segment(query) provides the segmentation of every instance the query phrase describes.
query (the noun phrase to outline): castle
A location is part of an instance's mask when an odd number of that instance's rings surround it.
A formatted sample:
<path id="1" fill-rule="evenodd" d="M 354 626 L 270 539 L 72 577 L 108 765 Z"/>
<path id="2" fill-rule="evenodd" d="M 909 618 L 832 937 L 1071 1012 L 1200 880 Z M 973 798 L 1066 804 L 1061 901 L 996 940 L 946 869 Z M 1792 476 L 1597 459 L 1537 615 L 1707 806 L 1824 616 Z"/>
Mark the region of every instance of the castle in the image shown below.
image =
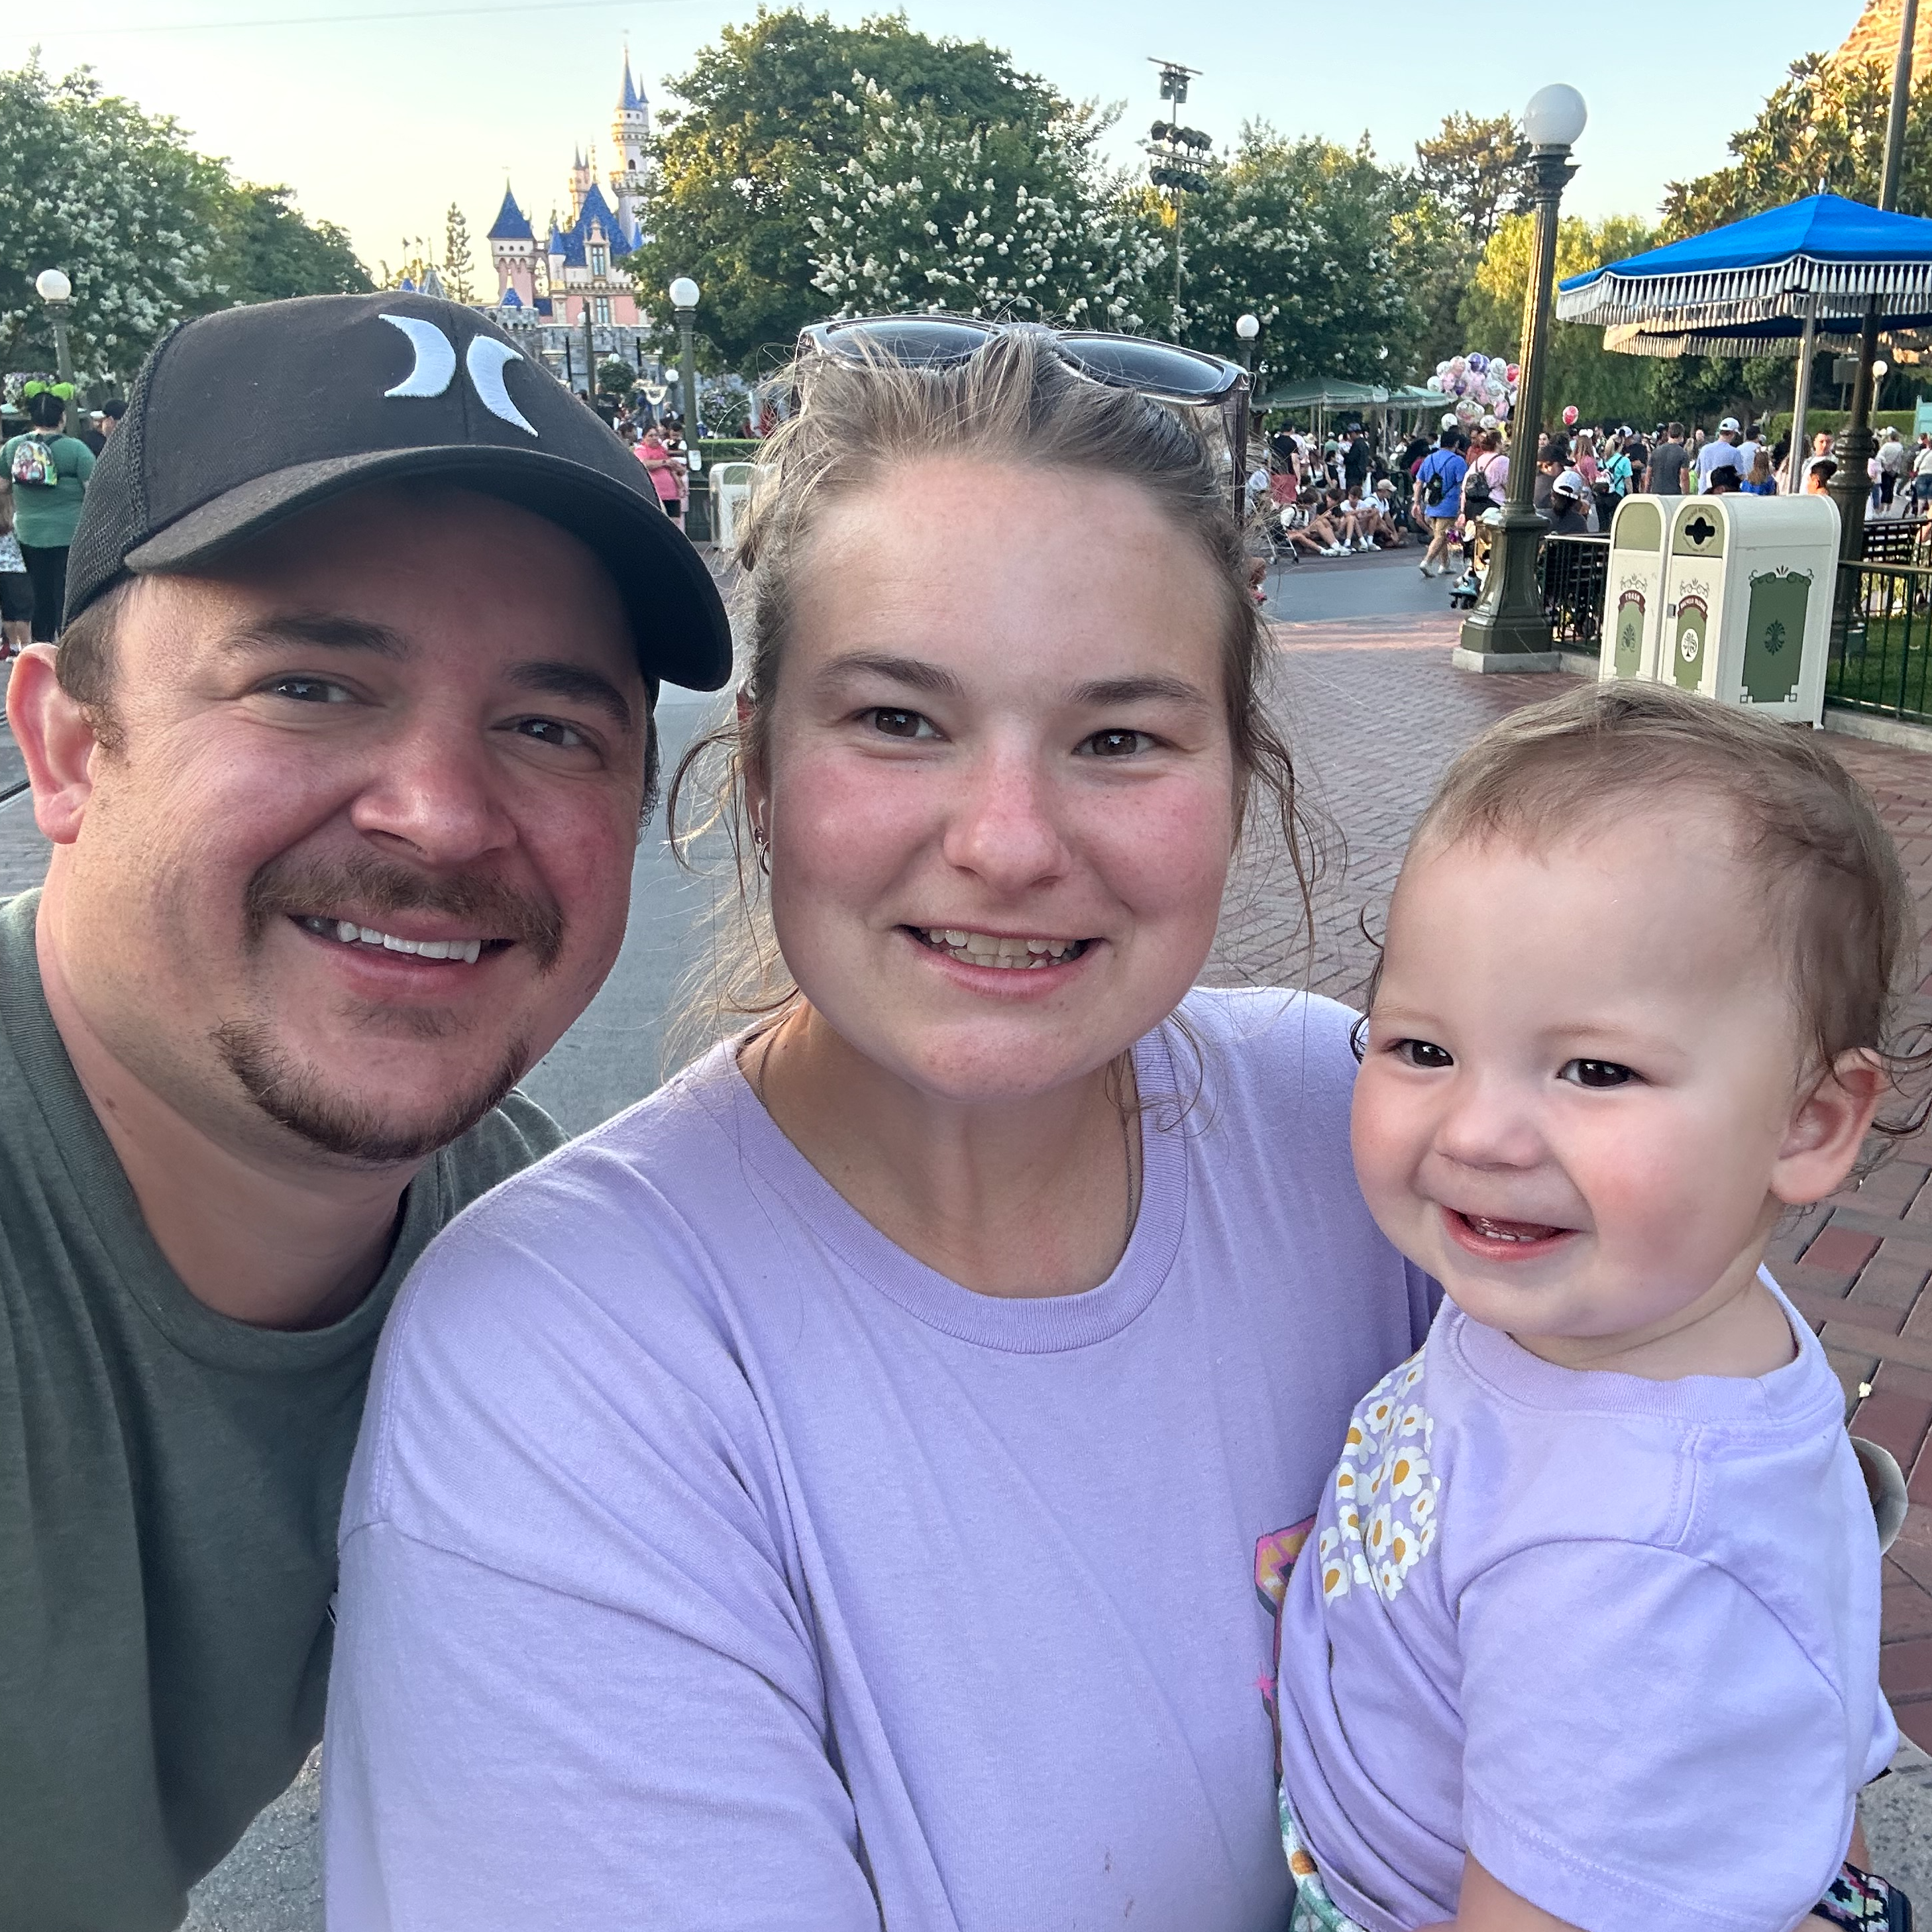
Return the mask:
<path id="1" fill-rule="evenodd" d="M 554 212 L 540 256 L 536 235 L 507 182 L 488 236 L 490 260 L 496 268 L 496 302 L 488 307 L 506 326 L 550 334 L 550 330 L 573 330 L 580 339 L 586 319 L 598 330 L 614 330 L 610 348 L 621 350 L 627 335 L 644 323 L 635 285 L 617 267 L 644 237 L 640 223 L 650 179 L 644 144 L 651 134 L 651 106 L 631 74 L 628 50 L 610 133 L 619 160 L 608 177 L 608 196 L 597 178 L 597 150 L 587 161 L 578 150 L 570 167 L 570 218 L 566 226 Z"/>

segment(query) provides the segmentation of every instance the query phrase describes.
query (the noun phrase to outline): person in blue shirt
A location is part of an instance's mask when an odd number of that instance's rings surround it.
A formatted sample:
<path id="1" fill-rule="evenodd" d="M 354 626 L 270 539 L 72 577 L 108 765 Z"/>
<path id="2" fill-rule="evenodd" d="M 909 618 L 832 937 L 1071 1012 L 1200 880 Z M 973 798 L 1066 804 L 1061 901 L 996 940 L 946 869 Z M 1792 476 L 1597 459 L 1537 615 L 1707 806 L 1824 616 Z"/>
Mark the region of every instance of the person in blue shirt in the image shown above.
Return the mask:
<path id="1" fill-rule="evenodd" d="M 1425 578 L 1444 574 L 1448 551 L 1460 528 L 1462 486 L 1468 466 L 1460 451 L 1461 436 L 1454 427 L 1443 428 L 1436 449 L 1423 461 L 1417 472 L 1417 494 L 1424 511 L 1430 542 L 1419 568 Z"/>

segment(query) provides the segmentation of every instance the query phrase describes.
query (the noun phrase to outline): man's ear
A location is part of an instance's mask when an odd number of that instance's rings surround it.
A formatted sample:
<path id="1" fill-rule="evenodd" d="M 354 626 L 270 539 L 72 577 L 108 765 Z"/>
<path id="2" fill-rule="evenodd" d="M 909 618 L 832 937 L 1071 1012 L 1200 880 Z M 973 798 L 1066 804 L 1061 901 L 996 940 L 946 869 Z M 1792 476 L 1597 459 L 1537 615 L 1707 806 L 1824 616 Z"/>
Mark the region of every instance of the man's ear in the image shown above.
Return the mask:
<path id="1" fill-rule="evenodd" d="M 1890 1082 L 1875 1054 L 1858 1048 L 1841 1054 L 1796 1105 L 1774 1170 L 1771 1192 L 1787 1205 L 1808 1205 L 1833 1193 L 1849 1174 Z"/>
<path id="2" fill-rule="evenodd" d="M 7 697 L 8 720 L 22 754 L 32 789 L 36 821 L 42 833 L 56 844 L 72 844 L 77 837 L 92 793 L 92 758 L 99 741 L 84 708 L 64 690 L 56 676 L 54 646 L 36 643 L 27 647 L 14 662 Z"/>

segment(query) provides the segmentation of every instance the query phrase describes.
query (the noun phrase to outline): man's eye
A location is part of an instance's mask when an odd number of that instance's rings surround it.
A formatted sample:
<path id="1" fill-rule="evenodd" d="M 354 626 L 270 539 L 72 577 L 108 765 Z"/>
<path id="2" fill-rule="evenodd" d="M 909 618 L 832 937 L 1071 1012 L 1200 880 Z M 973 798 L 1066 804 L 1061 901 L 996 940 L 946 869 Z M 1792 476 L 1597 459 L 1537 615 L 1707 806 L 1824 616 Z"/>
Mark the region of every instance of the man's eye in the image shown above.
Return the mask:
<path id="1" fill-rule="evenodd" d="M 1636 1080 L 1640 1077 L 1628 1066 L 1606 1060 L 1579 1058 L 1566 1063 L 1559 1071 L 1559 1078 L 1588 1090 L 1604 1090 L 1618 1088 Z"/>
<path id="2" fill-rule="evenodd" d="M 916 712 L 876 706 L 866 714 L 871 719 L 874 730 L 884 735 L 909 740 L 937 736 L 937 730 L 928 719 Z"/>
<path id="3" fill-rule="evenodd" d="M 350 694 L 346 688 L 332 681 L 306 676 L 289 676 L 276 680 L 265 688 L 269 693 L 298 702 L 318 704 L 340 704 L 350 701 Z"/>
<path id="4" fill-rule="evenodd" d="M 584 746 L 587 741 L 574 728 L 556 719 L 540 717 L 518 719 L 512 728 L 518 734 L 542 742 L 566 748 L 575 748 Z"/>
<path id="5" fill-rule="evenodd" d="M 1396 1056 L 1409 1065 L 1425 1070 L 1442 1070 L 1454 1066 L 1454 1057 L 1448 1051 L 1432 1042 L 1416 1039 L 1404 1039 L 1396 1042 L 1392 1049 Z"/>
<path id="6" fill-rule="evenodd" d="M 1130 730 L 1111 730 L 1095 733 L 1083 742 L 1078 750 L 1082 754 L 1101 758 L 1113 758 L 1132 755 L 1152 748 L 1156 740 L 1148 733 Z"/>

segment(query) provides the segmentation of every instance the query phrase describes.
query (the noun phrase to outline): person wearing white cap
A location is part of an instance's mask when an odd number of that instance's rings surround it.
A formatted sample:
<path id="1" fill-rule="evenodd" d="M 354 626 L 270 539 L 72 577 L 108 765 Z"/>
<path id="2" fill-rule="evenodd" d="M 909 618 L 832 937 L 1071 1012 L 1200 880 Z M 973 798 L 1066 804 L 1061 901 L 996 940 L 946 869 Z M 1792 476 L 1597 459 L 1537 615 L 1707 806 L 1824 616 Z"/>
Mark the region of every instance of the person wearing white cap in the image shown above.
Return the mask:
<path id="1" fill-rule="evenodd" d="M 1711 471 L 1720 464 L 1737 470 L 1741 476 L 1748 471 L 1748 459 L 1741 456 L 1742 427 L 1737 418 L 1727 416 L 1720 423 L 1718 437 L 1704 445 L 1697 452 L 1696 466 L 1700 493 L 1708 490 Z"/>

